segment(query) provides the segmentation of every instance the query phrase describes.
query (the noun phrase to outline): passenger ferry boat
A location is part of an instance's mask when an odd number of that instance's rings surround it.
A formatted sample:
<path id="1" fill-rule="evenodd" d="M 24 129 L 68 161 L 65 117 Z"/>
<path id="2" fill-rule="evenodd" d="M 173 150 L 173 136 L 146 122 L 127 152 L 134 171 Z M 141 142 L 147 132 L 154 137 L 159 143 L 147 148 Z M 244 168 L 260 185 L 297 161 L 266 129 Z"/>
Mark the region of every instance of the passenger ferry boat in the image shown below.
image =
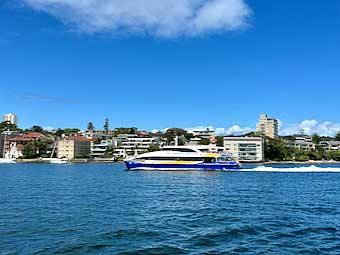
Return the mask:
<path id="1" fill-rule="evenodd" d="M 128 170 L 220 170 L 224 171 L 231 170 L 237 170 L 241 168 L 238 162 L 234 160 L 230 154 L 224 154 L 208 152 L 206 149 L 195 148 L 195 146 L 190 147 L 188 146 L 176 146 L 174 147 L 164 147 L 159 151 L 151 152 L 139 155 L 125 160 L 126 165 Z"/>

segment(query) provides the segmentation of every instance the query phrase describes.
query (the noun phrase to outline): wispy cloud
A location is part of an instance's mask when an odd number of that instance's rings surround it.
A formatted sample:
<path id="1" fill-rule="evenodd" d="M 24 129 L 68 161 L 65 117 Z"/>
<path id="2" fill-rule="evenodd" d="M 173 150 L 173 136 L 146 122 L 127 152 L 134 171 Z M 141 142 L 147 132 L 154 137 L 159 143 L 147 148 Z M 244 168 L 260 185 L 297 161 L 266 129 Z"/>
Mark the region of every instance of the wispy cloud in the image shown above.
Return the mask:
<path id="1" fill-rule="evenodd" d="M 77 31 L 88 33 L 106 32 L 132 34 L 143 34 L 166 38 L 168 37 L 187 36 L 199 36 L 211 33 L 217 33 L 242 29 L 248 25 L 248 20 L 251 15 L 251 10 L 244 0 L 99 0 L 21 0 L 26 4 L 36 10 L 46 12 L 75 27 Z"/>
<path id="2" fill-rule="evenodd" d="M 283 122 L 280 132 L 281 135 L 287 135 L 298 134 L 302 132 L 308 135 L 311 135 L 316 133 L 322 136 L 335 136 L 340 130 L 340 123 L 335 123 L 330 121 L 320 122 L 317 120 L 304 120 L 299 123 L 295 123 L 286 125 Z"/>
<path id="3" fill-rule="evenodd" d="M 65 97 L 53 96 L 41 94 L 36 94 L 27 93 L 19 95 L 19 99 L 23 101 L 29 102 L 48 103 L 56 103 L 71 104 L 76 103 L 79 101 L 77 99 L 67 98 Z"/>

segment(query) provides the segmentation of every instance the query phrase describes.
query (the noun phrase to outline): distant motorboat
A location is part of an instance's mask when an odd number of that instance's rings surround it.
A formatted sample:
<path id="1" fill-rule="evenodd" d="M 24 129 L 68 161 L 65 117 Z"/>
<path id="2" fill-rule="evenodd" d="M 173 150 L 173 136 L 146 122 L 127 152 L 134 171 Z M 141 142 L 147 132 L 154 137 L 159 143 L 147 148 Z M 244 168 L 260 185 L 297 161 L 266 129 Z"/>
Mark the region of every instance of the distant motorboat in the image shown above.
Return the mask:
<path id="1" fill-rule="evenodd" d="M 0 164 L 11 164 L 16 163 L 15 159 L 0 158 Z"/>
<path id="2" fill-rule="evenodd" d="M 68 162 L 68 160 L 66 159 L 52 159 L 51 158 L 50 163 L 55 164 L 67 164 Z"/>

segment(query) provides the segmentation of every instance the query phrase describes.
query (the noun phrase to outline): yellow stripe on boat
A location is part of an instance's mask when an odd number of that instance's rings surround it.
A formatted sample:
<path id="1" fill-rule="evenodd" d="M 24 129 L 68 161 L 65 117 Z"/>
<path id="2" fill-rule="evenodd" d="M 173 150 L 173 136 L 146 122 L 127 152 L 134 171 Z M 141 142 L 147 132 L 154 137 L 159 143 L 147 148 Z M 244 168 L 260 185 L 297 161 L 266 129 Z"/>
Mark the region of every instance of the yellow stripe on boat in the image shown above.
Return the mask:
<path id="1" fill-rule="evenodd" d="M 220 155 L 219 154 L 213 153 L 207 153 L 203 155 L 203 157 L 216 158 Z"/>

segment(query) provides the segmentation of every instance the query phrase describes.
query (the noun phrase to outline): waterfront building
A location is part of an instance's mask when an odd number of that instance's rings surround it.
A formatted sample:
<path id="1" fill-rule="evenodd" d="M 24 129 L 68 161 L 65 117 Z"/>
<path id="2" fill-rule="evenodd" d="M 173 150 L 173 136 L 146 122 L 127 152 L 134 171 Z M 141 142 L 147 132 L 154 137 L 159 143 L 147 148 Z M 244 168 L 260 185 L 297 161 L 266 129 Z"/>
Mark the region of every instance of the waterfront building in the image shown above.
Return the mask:
<path id="1" fill-rule="evenodd" d="M 295 137 L 295 141 L 308 142 L 312 143 L 313 139 L 312 140 L 312 136 L 306 135 L 292 135 Z"/>
<path id="2" fill-rule="evenodd" d="M 264 161 L 264 139 L 260 137 L 224 137 L 224 148 L 226 152 L 232 154 L 234 158 L 242 162 L 260 162 Z"/>
<path id="3" fill-rule="evenodd" d="M 109 131 L 95 130 L 88 130 L 86 131 L 81 133 L 82 136 L 84 136 L 89 139 L 107 139 L 114 136 L 114 131 L 110 130 Z"/>
<path id="4" fill-rule="evenodd" d="M 45 138 L 46 136 L 39 132 L 33 132 L 26 134 L 22 135 L 10 136 L 6 139 L 4 149 L 4 157 L 7 158 L 15 159 L 19 158 L 23 156 L 23 151 L 25 147 L 29 142 L 33 140 L 37 140 Z"/>
<path id="5" fill-rule="evenodd" d="M 199 130 L 195 130 L 188 132 L 192 134 L 193 138 L 190 139 L 190 144 L 194 144 L 195 142 L 195 141 L 199 143 L 202 139 L 206 139 L 210 141 L 209 142 L 213 144 L 217 142 L 216 137 L 215 131 L 211 130 L 208 128 L 206 129 Z"/>
<path id="6" fill-rule="evenodd" d="M 65 137 L 58 141 L 58 158 L 62 158 L 73 159 L 77 157 L 88 156 L 91 152 L 91 140 L 87 139 L 86 137 L 80 136 L 73 136 L 71 137 Z"/>
<path id="7" fill-rule="evenodd" d="M 128 155 L 125 149 L 123 148 L 115 148 L 113 151 L 113 153 L 114 157 L 122 159 L 126 158 Z"/>
<path id="8" fill-rule="evenodd" d="M 99 140 L 99 142 L 93 141 L 91 141 L 91 156 L 94 157 L 104 157 L 107 150 L 110 146 L 112 147 L 116 147 L 118 146 L 118 142 L 117 139 L 107 139 L 105 140 Z"/>
<path id="9" fill-rule="evenodd" d="M 136 137 L 129 137 L 125 139 L 125 140 L 121 142 L 121 148 L 125 149 L 128 155 L 138 154 L 142 153 L 147 152 L 150 147 L 154 145 L 156 146 L 159 145 L 159 140 L 158 138 L 150 137 L 140 137 L 134 136 Z"/>
<path id="10" fill-rule="evenodd" d="M 3 157 L 4 157 L 4 151 L 5 143 L 4 145 L 5 141 L 5 134 L 0 134 L 0 158 Z"/>
<path id="11" fill-rule="evenodd" d="M 9 122 L 10 124 L 17 125 L 17 116 L 15 114 L 9 113 L 4 115 L 3 116 L 3 122 Z"/>
<path id="12" fill-rule="evenodd" d="M 261 133 L 273 139 L 277 139 L 279 137 L 278 132 L 278 120 L 273 118 L 268 118 L 266 114 L 261 114 L 260 117 L 259 122 L 256 127 L 256 132 Z"/>
<path id="13" fill-rule="evenodd" d="M 139 131 L 137 131 L 136 134 L 140 137 L 146 137 L 151 135 L 151 133 L 147 131 L 141 130 Z"/>
<path id="14" fill-rule="evenodd" d="M 207 139 L 210 139 L 211 137 L 215 137 L 215 131 L 211 130 L 208 128 L 204 130 L 194 130 L 190 132 L 188 133 L 190 133 L 195 137 L 199 137 Z"/>
<path id="15" fill-rule="evenodd" d="M 321 141 L 319 144 L 321 147 L 328 151 L 339 151 L 340 149 L 340 142 L 338 141 Z"/>
<path id="16" fill-rule="evenodd" d="M 198 145 L 190 146 L 190 147 L 198 150 L 205 153 L 226 153 L 226 151 L 224 147 L 217 146 L 216 144 L 211 144 L 209 145 Z"/>
<path id="17" fill-rule="evenodd" d="M 195 146 L 200 144 L 202 139 L 203 138 L 197 137 L 192 137 L 194 138 L 190 138 L 190 139 L 187 144 L 187 145 L 191 146 Z"/>
<path id="18" fill-rule="evenodd" d="M 162 146 L 163 144 L 160 137 L 141 137 L 140 138 L 138 134 L 122 134 L 117 137 L 117 139 L 115 143 L 117 146 L 114 150 L 114 155 L 118 157 L 126 158 L 128 156 L 135 155 L 147 152 L 153 146 Z"/>
<path id="19" fill-rule="evenodd" d="M 311 151 L 316 149 L 316 145 L 312 142 L 311 142 L 307 140 L 299 139 L 294 141 L 288 140 L 284 140 L 286 148 L 299 150 L 300 151 Z"/>

